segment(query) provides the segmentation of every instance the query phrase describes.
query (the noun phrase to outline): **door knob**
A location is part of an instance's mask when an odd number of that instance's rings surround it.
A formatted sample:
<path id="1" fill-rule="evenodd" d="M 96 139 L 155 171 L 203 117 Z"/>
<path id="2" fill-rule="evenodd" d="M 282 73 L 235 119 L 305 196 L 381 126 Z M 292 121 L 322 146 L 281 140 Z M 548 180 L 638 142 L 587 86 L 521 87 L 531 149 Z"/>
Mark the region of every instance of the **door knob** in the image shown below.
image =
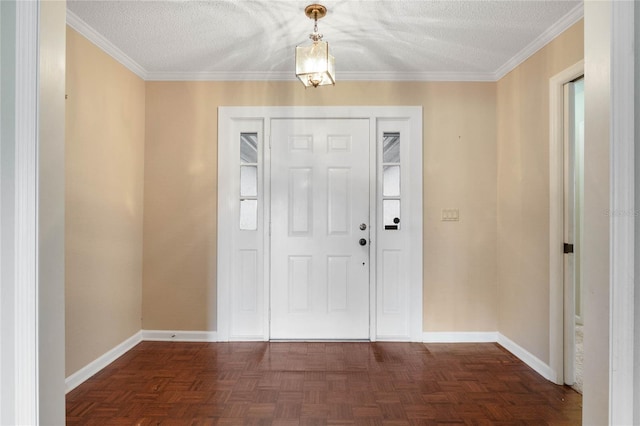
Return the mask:
<path id="1" fill-rule="evenodd" d="M 361 246 L 365 246 L 367 244 L 367 240 L 365 238 L 361 238 L 359 241 L 359 243 Z"/>
<path id="2" fill-rule="evenodd" d="M 364 231 L 365 230 L 367 229 L 367 225 L 365 223 L 361 223 L 363 224 L 360 224 L 359 229 Z"/>

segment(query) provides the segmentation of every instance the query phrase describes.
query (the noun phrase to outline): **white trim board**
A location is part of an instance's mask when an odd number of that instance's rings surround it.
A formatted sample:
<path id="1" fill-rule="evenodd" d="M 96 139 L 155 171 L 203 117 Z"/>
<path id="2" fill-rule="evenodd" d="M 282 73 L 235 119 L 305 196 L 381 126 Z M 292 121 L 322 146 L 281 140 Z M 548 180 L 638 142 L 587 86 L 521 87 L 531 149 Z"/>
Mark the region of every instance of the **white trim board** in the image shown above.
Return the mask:
<path id="1" fill-rule="evenodd" d="M 66 15 L 67 25 L 76 31 L 117 61 L 142 79 L 147 80 L 148 72 L 134 60 L 127 55 L 84 21 L 67 8 Z"/>
<path id="2" fill-rule="evenodd" d="M 39 250 L 38 215 L 38 177 L 39 107 L 40 101 L 38 80 L 39 32 L 40 6 L 38 2 L 16 2 L 15 7 L 15 124 L 14 167 L 15 191 L 9 208 L 13 208 L 13 260 L 14 264 L 13 280 L 6 284 L 6 294 L 13 294 L 13 314 L 8 327 L 12 333 L 4 343 L 13 348 L 13 377 L 6 380 L 13 392 L 13 413 L 7 409 L 8 416 L 0 420 L 18 424 L 39 424 L 39 375 L 38 298 L 39 276 L 38 254 Z"/>
<path id="3" fill-rule="evenodd" d="M 139 331 L 129 338 L 119 344 L 65 379 L 65 392 L 68 393 L 110 364 L 142 341 L 142 331 Z"/>
<path id="4" fill-rule="evenodd" d="M 185 342 L 217 342 L 217 332 L 206 331 L 162 330 L 141 330 L 130 337 L 65 379 L 65 392 L 68 393 L 113 362 L 142 341 L 162 341 Z"/>
<path id="5" fill-rule="evenodd" d="M 191 342 L 218 342 L 217 332 L 213 331 L 195 331 L 173 330 L 141 330 L 142 341 L 158 341 Z"/>
<path id="6" fill-rule="evenodd" d="M 494 81 L 498 81 L 549 43 L 573 25 L 583 18 L 584 14 L 584 6 L 582 1 L 580 3 L 553 25 L 508 61 L 496 71 L 493 76 Z"/>
<path id="7" fill-rule="evenodd" d="M 519 345 L 500 333 L 498 333 L 498 338 L 497 343 L 502 346 L 546 379 L 553 382 L 555 377 L 554 371 L 551 367 Z"/>
<path id="8" fill-rule="evenodd" d="M 497 81 L 496 73 L 489 72 L 366 72 L 342 71 L 339 76 L 340 81 L 442 81 L 491 82 Z M 199 72 L 145 72 L 145 81 L 297 81 L 296 77 L 290 72 L 278 72 L 274 71 L 258 72 L 228 72 L 203 71 Z"/>
<path id="9" fill-rule="evenodd" d="M 423 343 L 497 343 L 507 350 L 547 380 L 553 381 L 554 375 L 551 367 L 510 339 L 498 332 L 423 332 Z"/>
<path id="10" fill-rule="evenodd" d="M 217 331 L 154 330 L 141 330 L 135 334 L 65 379 L 66 394 L 71 391 L 110 364 L 142 341 L 185 342 L 218 342 Z M 422 343 L 497 343 L 506 349 L 546 379 L 553 381 L 553 371 L 549 366 L 532 354 L 499 332 L 423 332 Z"/>
<path id="11" fill-rule="evenodd" d="M 423 343 L 487 343 L 498 342 L 498 332 L 423 332 Z"/>
<path id="12" fill-rule="evenodd" d="M 634 424 L 634 400 L 636 404 L 640 395 L 634 395 L 634 354 L 634 317 L 634 281 L 635 219 L 638 213 L 634 201 L 635 191 L 634 182 L 635 164 L 634 139 L 635 133 L 634 122 L 635 118 L 634 105 L 634 53 L 634 32 L 634 7 L 638 7 L 638 2 L 611 2 L 611 66 L 610 153 L 610 285 L 610 341 L 609 420 L 612 425 Z"/>

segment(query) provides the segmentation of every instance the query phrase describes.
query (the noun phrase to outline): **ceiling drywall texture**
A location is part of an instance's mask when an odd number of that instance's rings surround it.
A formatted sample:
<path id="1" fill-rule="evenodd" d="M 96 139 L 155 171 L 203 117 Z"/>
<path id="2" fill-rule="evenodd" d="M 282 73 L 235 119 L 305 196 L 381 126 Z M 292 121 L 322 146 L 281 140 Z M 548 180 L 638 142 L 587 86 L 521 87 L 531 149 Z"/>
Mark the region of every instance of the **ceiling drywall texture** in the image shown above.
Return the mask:
<path id="1" fill-rule="evenodd" d="M 328 9 L 328 15 L 318 23 L 335 57 L 337 79 L 434 80 L 494 80 L 524 59 L 582 16 L 582 1 L 572 0 L 551 1 L 485 0 L 461 1 L 414 1 L 392 0 L 354 1 L 322 1 Z M 199 79 L 239 80 L 246 79 L 271 80 L 293 79 L 294 46 L 307 42 L 314 23 L 304 15 L 304 8 L 312 1 L 231 0 L 188 1 L 124 1 L 68 0 L 68 23 L 82 33 L 92 35 L 109 54 L 109 48 L 144 79 Z"/>

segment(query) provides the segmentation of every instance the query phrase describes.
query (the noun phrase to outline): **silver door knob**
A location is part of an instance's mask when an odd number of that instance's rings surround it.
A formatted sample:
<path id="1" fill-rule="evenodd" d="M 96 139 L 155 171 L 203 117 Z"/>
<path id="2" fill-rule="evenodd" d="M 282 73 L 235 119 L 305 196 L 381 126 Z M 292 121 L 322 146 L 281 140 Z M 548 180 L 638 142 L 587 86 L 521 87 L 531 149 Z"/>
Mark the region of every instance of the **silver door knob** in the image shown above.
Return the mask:
<path id="1" fill-rule="evenodd" d="M 367 225 L 365 223 L 362 223 L 362 225 L 361 223 L 359 227 L 361 231 L 362 229 L 363 231 L 367 229 Z"/>
<path id="2" fill-rule="evenodd" d="M 359 241 L 359 243 L 361 246 L 365 246 L 367 244 L 367 240 L 365 238 L 361 238 Z"/>

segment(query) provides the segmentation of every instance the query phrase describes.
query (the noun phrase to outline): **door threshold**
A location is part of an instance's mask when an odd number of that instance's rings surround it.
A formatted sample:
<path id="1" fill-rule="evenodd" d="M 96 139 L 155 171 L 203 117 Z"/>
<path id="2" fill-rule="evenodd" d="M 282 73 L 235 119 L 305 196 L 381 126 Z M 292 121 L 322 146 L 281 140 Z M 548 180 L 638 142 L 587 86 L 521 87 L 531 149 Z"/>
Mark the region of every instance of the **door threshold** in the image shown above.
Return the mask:
<path id="1" fill-rule="evenodd" d="M 368 343 L 373 342 L 369 339 L 307 339 L 301 338 L 303 339 L 270 339 L 269 342 L 274 343 Z"/>

